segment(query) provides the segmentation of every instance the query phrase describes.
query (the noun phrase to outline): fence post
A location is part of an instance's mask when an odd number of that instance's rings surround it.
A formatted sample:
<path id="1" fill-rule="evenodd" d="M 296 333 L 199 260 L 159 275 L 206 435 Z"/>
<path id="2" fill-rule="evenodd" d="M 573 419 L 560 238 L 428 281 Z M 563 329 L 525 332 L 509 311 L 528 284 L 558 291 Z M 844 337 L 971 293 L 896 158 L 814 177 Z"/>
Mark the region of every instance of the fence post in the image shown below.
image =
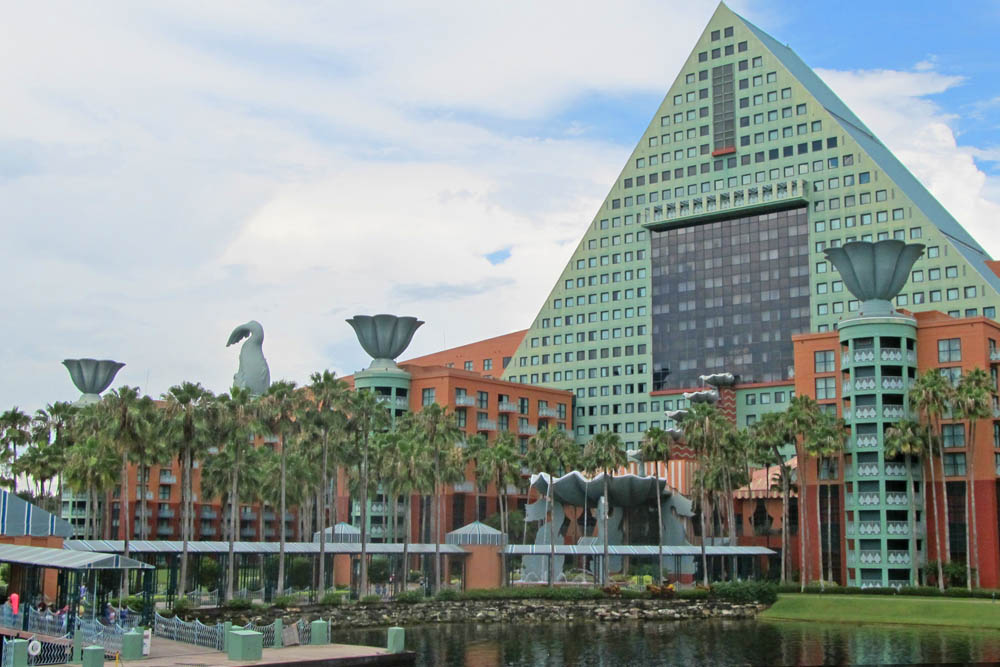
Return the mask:
<path id="1" fill-rule="evenodd" d="M 83 662 L 83 655 L 82 651 L 83 647 L 83 641 L 82 634 L 78 627 L 73 636 L 72 657 L 72 663 L 79 664 Z"/>
<path id="2" fill-rule="evenodd" d="M 223 652 L 227 652 L 228 650 L 230 638 L 230 633 L 233 629 L 233 625 L 231 621 L 225 621 L 223 625 Z"/>
<path id="3" fill-rule="evenodd" d="M 320 645 L 329 643 L 328 622 L 318 619 L 311 622 L 310 627 L 310 645 Z"/>
<path id="4" fill-rule="evenodd" d="M 405 633 L 404 628 L 396 626 L 388 628 L 387 643 L 387 649 L 392 653 L 398 653 L 403 652 L 404 648 Z"/>
<path id="5" fill-rule="evenodd" d="M 283 648 L 283 619 L 279 617 L 274 619 L 274 639 L 273 648 Z"/>

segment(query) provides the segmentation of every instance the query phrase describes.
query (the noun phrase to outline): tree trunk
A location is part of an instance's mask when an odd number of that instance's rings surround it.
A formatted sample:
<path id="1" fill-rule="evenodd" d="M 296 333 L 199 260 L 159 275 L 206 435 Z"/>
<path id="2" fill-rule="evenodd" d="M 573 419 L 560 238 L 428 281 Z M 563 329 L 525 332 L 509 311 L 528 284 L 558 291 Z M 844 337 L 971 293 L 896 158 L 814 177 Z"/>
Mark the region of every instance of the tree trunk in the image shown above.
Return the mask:
<path id="1" fill-rule="evenodd" d="M 820 587 L 821 591 L 825 590 L 825 584 L 823 576 L 824 565 L 823 560 L 823 551 L 822 528 L 820 505 L 820 498 L 822 486 L 817 482 L 816 488 L 817 490 L 817 495 L 815 511 L 817 522 L 816 524 L 818 533 L 817 538 L 818 564 L 819 564 L 818 573 L 820 581 Z"/>
<path id="2" fill-rule="evenodd" d="M 807 527 L 806 498 L 808 489 L 805 478 L 805 461 L 804 452 L 797 447 L 797 466 L 799 482 L 799 501 L 798 505 L 799 515 L 800 559 L 800 592 L 805 592 L 806 583 L 808 578 L 808 566 L 809 560 L 806 553 L 807 541 Z"/>
<path id="3" fill-rule="evenodd" d="M 230 521 L 231 527 L 230 538 L 228 548 L 227 571 L 227 584 L 225 600 L 231 600 L 233 596 L 234 578 L 235 573 L 234 552 L 234 546 L 239 526 L 239 520 L 238 516 L 239 510 L 238 479 L 240 462 L 238 449 L 234 449 L 234 462 L 231 479 L 230 501 L 231 505 L 231 516 Z"/>
<path id="4" fill-rule="evenodd" d="M 431 522 L 431 527 L 432 531 L 431 538 L 435 545 L 435 550 L 433 567 L 434 573 L 434 594 L 438 593 L 441 587 L 440 556 L 440 541 L 439 537 L 440 529 L 440 515 L 439 511 L 440 501 L 439 476 L 440 472 L 439 463 L 439 453 L 435 443 L 433 470 L 434 486 L 432 495 Z"/>
<path id="5" fill-rule="evenodd" d="M 182 543 L 182 551 L 180 569 L 180 589 L 179 594 L 182 598 L 186 592 L 186 586 L 188 567 L 189 549 L 188 540 L 192 538 L 189 532 L 189 492 L 187 483 L 190 473 L 188 466 L 189 462 L 189 448 L 185 448 L 181 457 L 181 502 L 180 515 Z"/>
<path id="6" fill-rule="evenodd" d="M 658 464 L 656 474 L 653 479 L 654 483 L 655 499 L 657 511 L 658 527 L 658 581 L 660 586 L 664 585 L 663 570 L 663 537 L 662 508 L 661 503 L 662 499 L 658 476 Z"/>
<path id="7" fill-rule="evenodd" d="M 945 553 L 945 562 L 950 562 L 951 558 L 950 543 L 950 527 L 949 514 L 947 500 L 947 489 L 943 466 L 943 458 L 944 454 L 943 439 L 941 435 L 940 417 L 936 421 L 936 430 L 939 436 L 937 440 L 938 444 L 938 451 L 937 458 L 941 465 L 941 469 L 943 500 L 942 504 L 944 517 Z"/>
<path id="8" fill-rule="evenodd" d="M 133 522 L 129 512 L 129 493 L 127 452 L 123 451 L 122 456 L 122 490 L 119 523 L 120 531 L 123 536 L 124 542 L 123 554 L 126 559 L 130 557 L 130 547 L 129 543 L 130 531 L 130 524 Z M 128 580 L 127 571 L 123 571 L 121 591 L 121 599 L 128 598 Z"/>
<path id="9" fill-rule="evenodd" d="M 368 569 L 367 556 L 367 544 L 368 534 L 367 527 L 368 510 L 367 506 L 368 440 L 368 431 L 365 425 L 362 435 L 362 457 L 361 468 L 359 477 L 360 481 L 360 537 L 361 541 L 359 571 L 360 576 L 359 587 L 359 599 L 367 594 L 368 587 L 367 574 Z"/>
<path id="10" fill-rule="evenodd" d="M 704 490 L 701 490 L 701 497 L 700 519 L 701 525 L 701 553 L 703 572 L 703 586 L 708 588 L 709 584 L 708 575 L 708 567 L 706 547 L 707 535 L 707 525 L 706 521 L 707 503 L 707 497 Z"/>
<path id="11" fill-rule="evenodd" d="M 912 473 L 910 455 L 906 454 L 904 459 L 906 467 L 909 497 L 909 507 L 908 528 L 910 535 L 911 575 L 911 586 L 918 586 L 917 567 L 918 556 L 916 548 L 915 523 L 915 512 L 916 508 L 915 499 L 915 492 Z"/>
<path id="12" fill-rule="evenodd" d="M 939 517 L 935 465 L 935 457 L 933 449 L 933 439 L 931 439 L 928 449 L 928 466 L 930 471 L 931 485 L 932 506 L 934 522 L 934 531 L 936 546 L 938 584 L 939 590 L 943 592 L 945 589 L 945 584 L 943 572 L 943 563 L 944 559 L 941 547 L 941 525 Z M 947 517 L 945 517 L 945 523 L 947 523 Z"/>
<path id="13" fill-rule="evenodd" d="M 403 551 L 403 569 L 401 585 L 403 592 L 407 590 L 409 575 L 409 549 L 411 538 L 412 497 L 414 495 L 410 492 L 407 496 L 404 523 L 405 529 Z"/>
<path id="14" fill-rule="evenodd" d="M 603 476 L 604 496 L 604 508 L 602 513 L 603 527 L 603 550 L 604 566 L 602 570 L 602 586 L 608 586 L 609 564 L 609 550 L 608 527 L 609 503 L 609 475 L 605 470 Z"/>
<path id="15" fill-rule="evenodd" d="M 554 586 L 555 578 L 555 548 L 556 530 L 555 525 L 552 495 L 553 479 L 550 474 L 547 485 L 546 498 L 546 514 L 549 520 L 550 554 L 548 565 L 548 587 Z M 607 563 L 605 563 L 605 572 L 607 568 Z"/>
<path id="16" fill-rule="evenodd" d="M 832 490 L 834 485 L 827 485 L 827 511 L 826 534 L 826 550 L 829 557 L 827 565 L 828 570 L 827 575 L 827 581 L 833 583 L 833 566 L 832 543 Z"/>
<path id="17" fill-rule="evenodd" d="M 280 486 L 280 493 L 279 532 L 280 537 L 278 570 L 277 577 L 277 595 L 281 597 L 284 593 L 285 558 L 286 538 L 286 523 L 285 519 L 286 511 L 286 450 L 287 444 L 282 437 L 282 450 L 279 458 L 280 462 L 279 482 Z M 230 501 L 235 503 L 235 498 Z"/>
<path id="18" fill-rule="evenodd" d="M 326 536 L 325 532 L 327 521 L 327 496 L 329 483 L 328 470 L 328 434 L 324 432 L 321 484 L 321 493 L 318 499 L 319 510 L 320 553 L 318 599 L 321 601 L 325 593 L 325 582 Z"/>
<path id="19" fill-rule="evenodd" d="M 970 555 L 968 568 L 969 578 L 968 584 L 970 591 L 974 583 L 976 588 L 980 587 L 979 547 L 978 532 L 976 519 L 977 515 L 976 498 L 973 473 L 974 469 L 976 438 L 976 419 L 969 419 L 969 426 L 970 438 L 967 447 L 968 454 L 967 471 L 967 484 L 970 506 L 970 516 L 967 522 L 970 529 L 967 534 L 971 533 L 971 549 L 967 550 Z M 975 573 L 973 578 L 972 571 L 973 560 L 975 565 Z"/>

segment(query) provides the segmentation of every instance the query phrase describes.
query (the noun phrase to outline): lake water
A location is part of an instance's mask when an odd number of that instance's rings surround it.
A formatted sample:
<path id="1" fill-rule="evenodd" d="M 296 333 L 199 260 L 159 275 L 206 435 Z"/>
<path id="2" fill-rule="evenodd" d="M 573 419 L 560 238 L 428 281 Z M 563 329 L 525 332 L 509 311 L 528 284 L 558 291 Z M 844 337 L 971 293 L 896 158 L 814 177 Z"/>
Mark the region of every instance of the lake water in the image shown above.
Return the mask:
<path id="1" fill-rule="evenodd" d="M 643 622 L 531 626 L 510 624 L 446 624 L 406 628 L 406 648 L 417 653 L 418 667 L 494 667 L 505 666 L 528 667 L 591 666 L 595 667 L 688 665 L 693 666 L 756 665 L 823 665 L 953 663 L 1000 663 L 1000 632 L 909 626 L 884 626 L 790 622 L 701 620 L 663 623 Z M 334 631 L 334 641 L 385 646 L 386 630 Z"/>

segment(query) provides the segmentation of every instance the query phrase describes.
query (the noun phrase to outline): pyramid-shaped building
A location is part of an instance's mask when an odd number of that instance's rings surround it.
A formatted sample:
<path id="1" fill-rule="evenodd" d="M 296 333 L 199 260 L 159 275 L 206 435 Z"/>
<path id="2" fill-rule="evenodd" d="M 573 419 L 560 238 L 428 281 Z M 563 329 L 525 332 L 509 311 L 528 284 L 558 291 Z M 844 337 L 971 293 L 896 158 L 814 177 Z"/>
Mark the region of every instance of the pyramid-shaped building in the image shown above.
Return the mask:
<path id="1" fill-rule="evenodd" d="M 574 433 L 581 442 L 600 430 L 618 431 L 627 445 L 636 446 L 646 428 L 661 425 L 663 411 L 677 406 L 681 390 L 699 385 L 700 374 L 734 372 L 742 386 L 769 386 L 765 396 L 739 396 L 736 418 L 744 425 L 762 412 L 783 408 L 793 388 L 792 334 L 833 330 L 836 322 L 859 307 L 822 251 L 853 240 L 903 239 L 927 245 L 896 303 L 910 311 L 939 310 L 954 316 L 996 316 L 1000 281 L 985 251 L 827 86 L 792 50 L 720 4 L 634 149 L 505 370 L 504 379 L 571 390 L 575 395 Z"/>

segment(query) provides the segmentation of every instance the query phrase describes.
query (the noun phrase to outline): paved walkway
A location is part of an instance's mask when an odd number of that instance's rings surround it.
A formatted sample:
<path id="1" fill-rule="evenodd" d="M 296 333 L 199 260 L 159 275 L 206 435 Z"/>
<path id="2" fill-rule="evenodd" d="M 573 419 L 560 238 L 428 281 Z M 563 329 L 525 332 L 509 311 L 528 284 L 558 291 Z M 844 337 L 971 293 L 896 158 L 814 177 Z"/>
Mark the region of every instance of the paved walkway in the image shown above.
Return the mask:
<path id="1" fill-rule="evenodd" d="M 142 667 L 236 667 L 242 665 L 262 665 L 285 664 L 292 665 L 296 663 L 358 658 L 368 658 L 376 656 L 390 655 L 386 649 L 364 646 L 333 644 L 314 646 L 298 646 L 276 649 L 264 649 L 262 660 L 249 662 L 228 660 L 225 653 L 211 649 L 154 636 L 152 639 L 149 657 L 141 662 Z M 114 665 L 114 661 L 106 661 L 106 666 Z"/>

